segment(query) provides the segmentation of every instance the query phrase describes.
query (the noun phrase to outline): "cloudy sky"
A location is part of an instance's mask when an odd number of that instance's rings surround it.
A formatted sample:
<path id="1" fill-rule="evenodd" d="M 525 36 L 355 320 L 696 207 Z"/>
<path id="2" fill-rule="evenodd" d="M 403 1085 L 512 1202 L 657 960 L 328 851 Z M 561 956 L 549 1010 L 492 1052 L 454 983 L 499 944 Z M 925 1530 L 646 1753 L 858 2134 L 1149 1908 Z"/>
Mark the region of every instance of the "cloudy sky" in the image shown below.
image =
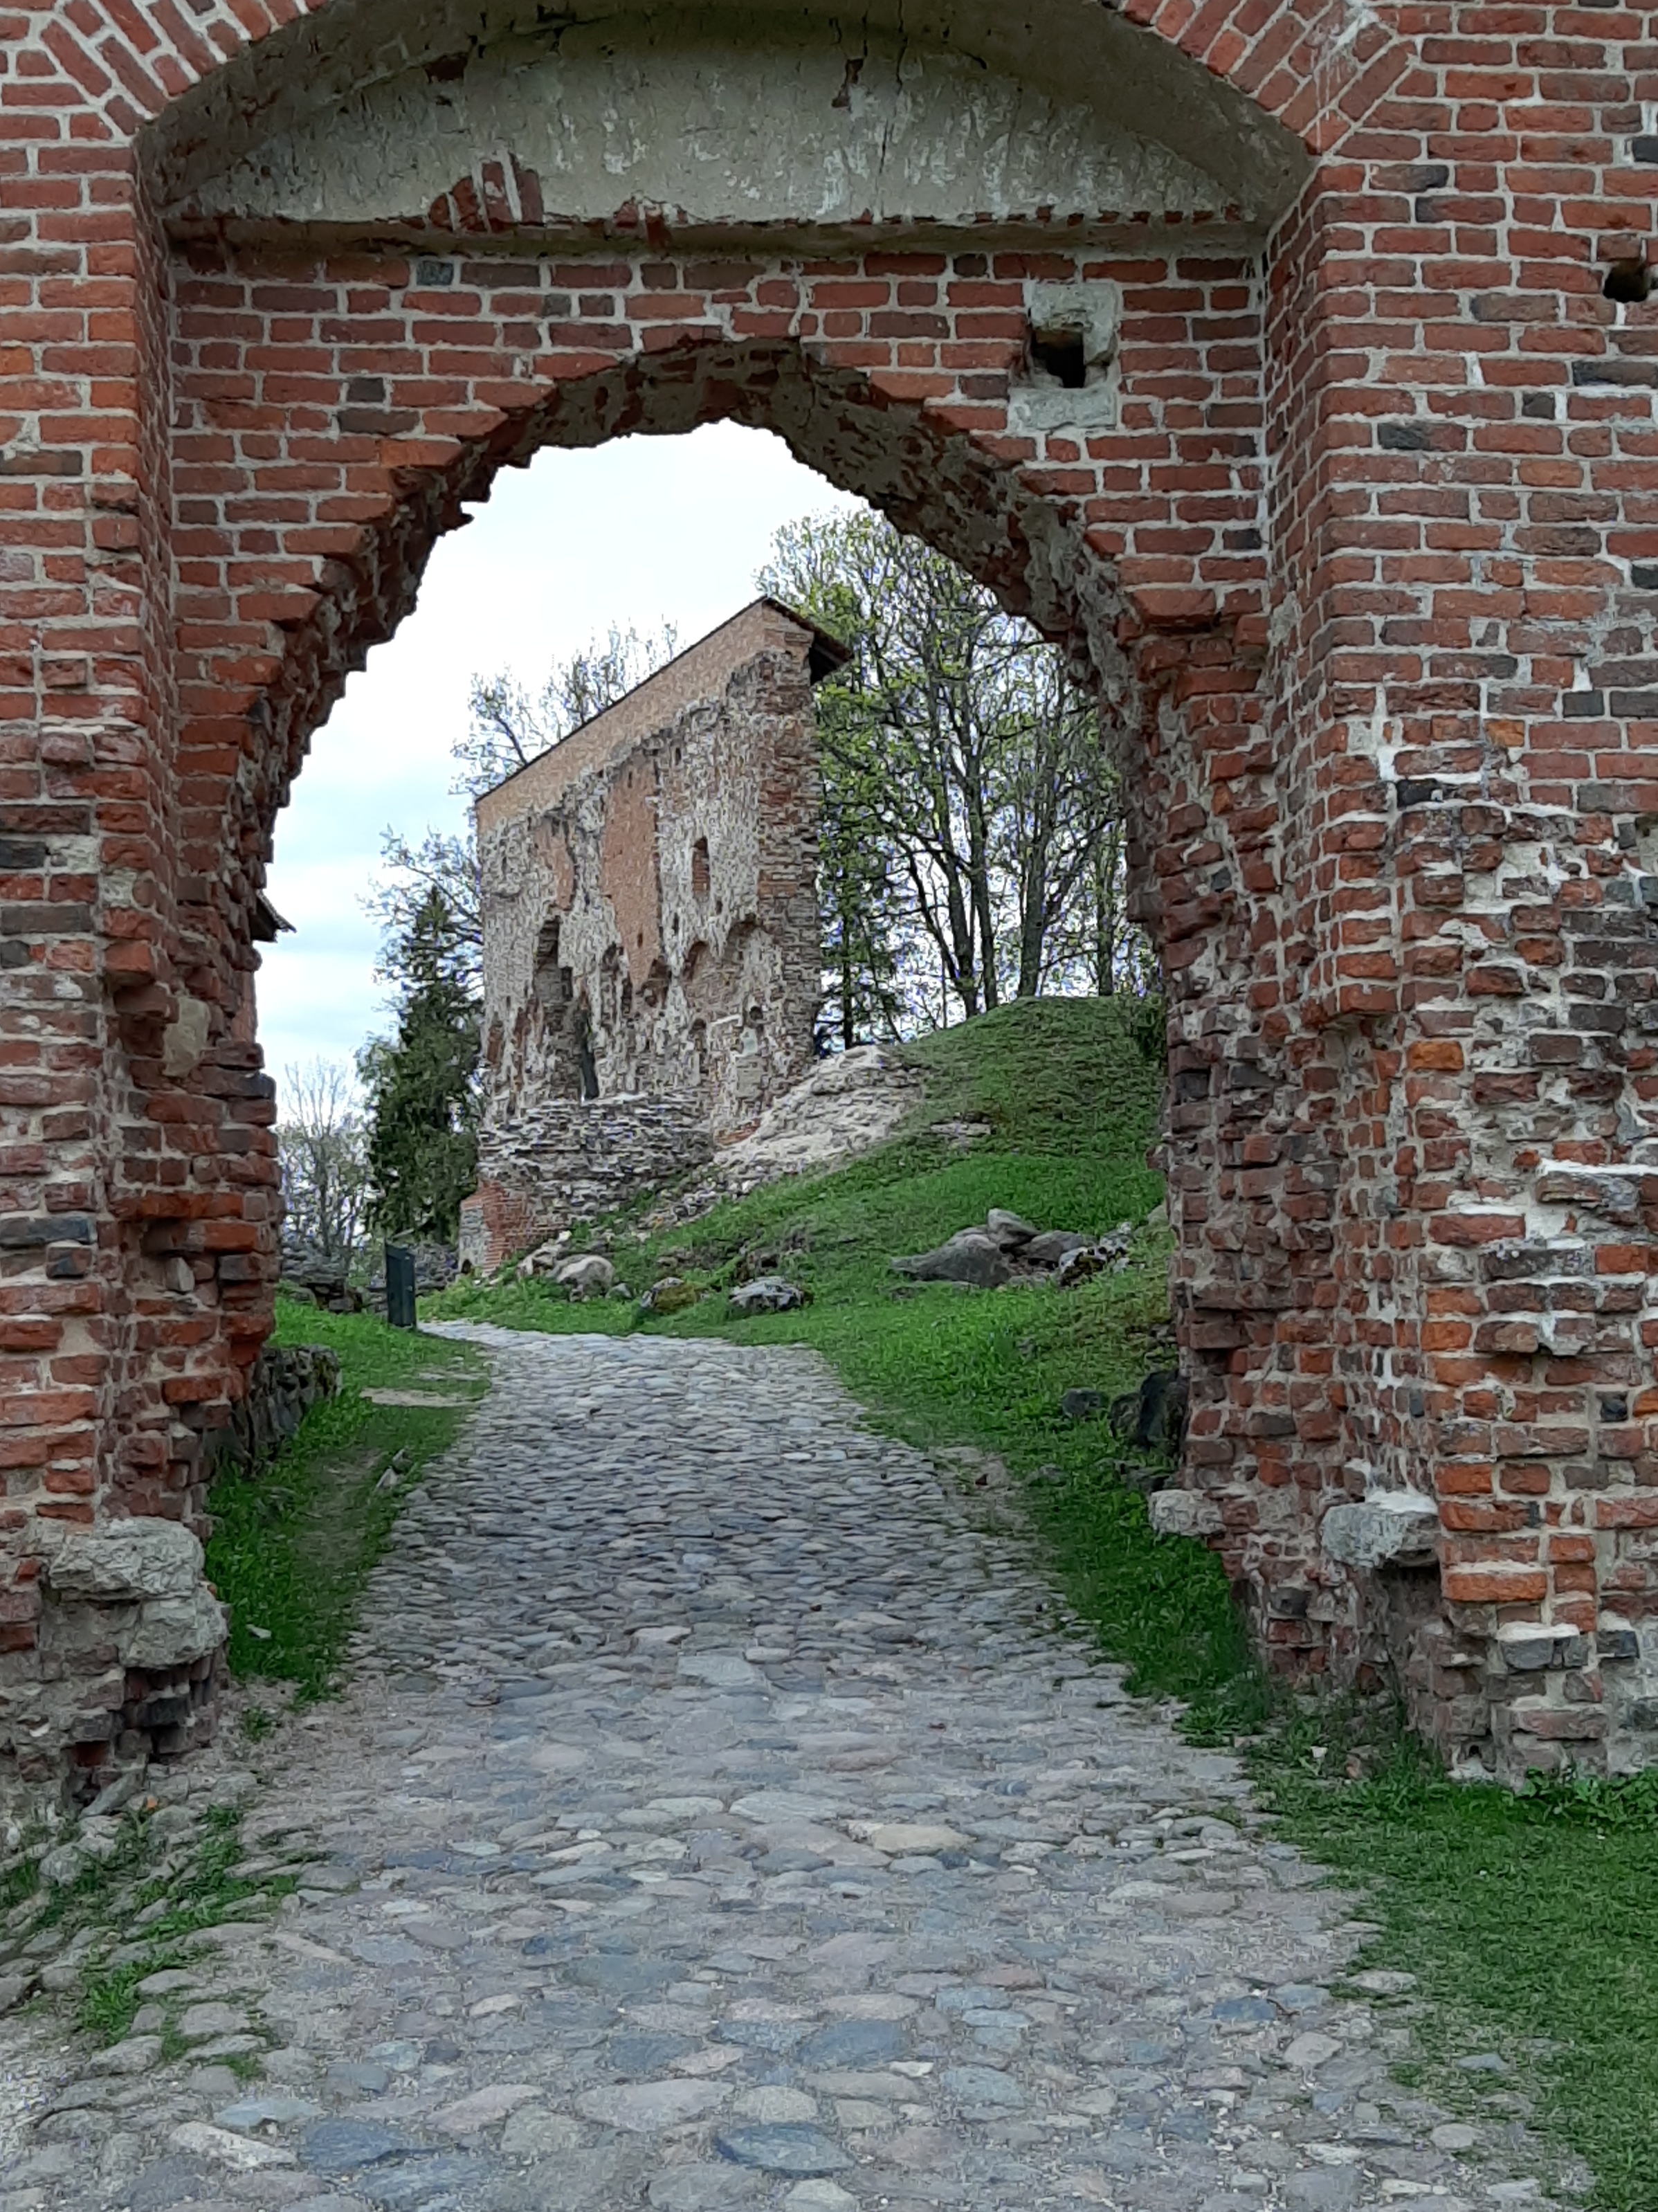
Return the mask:
<path id="1" fill-rule="evenodd" d="M 367 1035 L 390 1026 L 382 993 L 374 979 L 377 931 L 361 905 L 376 872 L 382 830 L 391 826 L 416 840 L 428 825 L 459 828 L 464 803 L 451 793 L 450 744 L 465 731 L 471 676 L 509 668 L 536 690 L 552 663 L 605 634 L 613 621 L 648 634 L 671 621 L 687 646 L 748 602 L 777 526 L 805 514 L 854 504 L 802 465 L 770 434 L 721 423 L 677 440 L 630 438 L 592 452 L 544 451 L 528 470 L 503 471 L 472 521 L 440 543 L 428 568 L 417 607 L 391 642 L 375 649 L 313 744 L 309 761 L 278 823 L 268 895 L 296 933 L 264 949 L 258 981 L 259 1025 L 267 1067 L 277 1077 L 319 1058 L 349 1062 Z"/>

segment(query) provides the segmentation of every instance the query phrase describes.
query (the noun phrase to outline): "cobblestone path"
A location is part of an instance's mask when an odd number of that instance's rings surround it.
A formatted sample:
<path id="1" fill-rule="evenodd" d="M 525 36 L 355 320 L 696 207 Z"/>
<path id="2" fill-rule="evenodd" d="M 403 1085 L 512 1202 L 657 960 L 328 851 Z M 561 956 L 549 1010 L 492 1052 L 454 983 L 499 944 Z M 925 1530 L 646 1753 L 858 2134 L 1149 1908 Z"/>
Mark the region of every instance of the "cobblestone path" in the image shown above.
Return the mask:
<path id="1" fill-rule="evenodd" d="M 787 2205 L 794 2212 L 1114 2205 L 1127 2212 L 1372 2207 L 1422 2197 L 1437 2212 L 1534 2195 L 1515 2123 L 1470 2130 L 1389 2083 L 1405 2016 L 1386 1976 L 1368 1991 L 1341 1980 L 1359 1933 L 1313 1869 L 1268 1837 L 1229 1759 L 1189 1748 L 1085 1655 L 1015 1545 L 982 1532 L 926 1459 L 868 1432 L 823 1363 L 805 1351 L 473 1333 L 490 1346 L 496 1384 L 459 1447 L 411 1503 L 374 1585 L 349 1696 L 290 1728 L 243 1822 L 264 1867 L 319 1852 L 276 1916 L 207 1931 L 197 1964 L 160 1976 L 127 2042 L 110 2053 L 44 2039 L 10 2057 L 33 2106 L 0 2188 L 0 2210 L 303 2205 L 307 2212 L 617 2212 Z"/>

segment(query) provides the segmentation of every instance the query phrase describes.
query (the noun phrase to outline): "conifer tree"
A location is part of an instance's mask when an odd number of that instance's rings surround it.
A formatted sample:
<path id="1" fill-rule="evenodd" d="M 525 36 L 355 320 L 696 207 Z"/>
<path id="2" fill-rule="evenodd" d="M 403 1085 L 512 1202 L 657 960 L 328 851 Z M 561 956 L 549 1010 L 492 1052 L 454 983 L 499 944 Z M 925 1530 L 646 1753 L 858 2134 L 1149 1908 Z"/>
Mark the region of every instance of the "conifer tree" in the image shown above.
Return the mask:
<path id="1" fill-rule="evenodd" d="M 359 1073 L 368 1100 L 368 1163 L 374 1226 L 382 1236 L 451 1241 L 457 1233 L 459 1202 L 475 1185 L 477 1165 L 477 1069 L 479 1054 L 479 1007 L 472 989 L 463 923 L 440 888 L 429 890 L 386 954 L 385 970 L 398 988 L 398 1025 L 395 1038 L 373 1040 L 359 1056 Z"/>

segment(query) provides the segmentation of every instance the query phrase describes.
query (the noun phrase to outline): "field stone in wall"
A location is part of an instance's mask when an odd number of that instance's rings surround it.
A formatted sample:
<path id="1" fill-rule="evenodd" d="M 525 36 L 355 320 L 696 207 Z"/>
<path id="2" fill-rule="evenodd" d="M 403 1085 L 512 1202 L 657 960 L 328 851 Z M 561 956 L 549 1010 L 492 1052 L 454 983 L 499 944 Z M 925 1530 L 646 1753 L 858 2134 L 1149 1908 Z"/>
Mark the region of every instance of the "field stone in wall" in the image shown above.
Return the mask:
<path id="1" fill-rule="evenodd" d="M 44 1579 L 47 1594 L 66 1607 L 96 1607 L 85 1626 L 93 1634 L 112 1644 L 124 1666 L 151 1673 L 188 1664 L 216 1650 L 228 1634 L 228 1616 L 205 1583 L 202 1547 L 195 1536 L 179 1523 L 152 1518 L 121 1521 L 93 1530 L 76 1529 L 57 1537 L 48 1552 Z"/>

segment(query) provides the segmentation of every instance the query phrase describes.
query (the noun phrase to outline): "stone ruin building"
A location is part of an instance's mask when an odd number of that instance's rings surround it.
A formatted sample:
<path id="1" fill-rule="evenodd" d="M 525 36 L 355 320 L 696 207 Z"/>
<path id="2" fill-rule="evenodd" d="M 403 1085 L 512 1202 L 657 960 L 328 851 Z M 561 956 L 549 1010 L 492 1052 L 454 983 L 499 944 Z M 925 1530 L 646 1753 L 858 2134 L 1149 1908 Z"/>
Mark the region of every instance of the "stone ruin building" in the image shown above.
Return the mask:
<path id="1" fill-rule="evenodd" d="M 708 1157 L 714 1141 L 744 1133 L 811 1063 L 821 975 L 817 878 L 819 784 L 812 685 L 847 656 L 841 645 L 781 604 L 762 598 L 478 800 L 476 818 L 483 901 L 485 1109 L 477 1192 L 462 1206 L 461 1264 L 483 1269 Z"/>
<path id="2" fill-rule="evenodd" d="M 429 550 L 500 471 L 539 451 L 730 420 L 772 428 L 806 463 L 932 542 L 1065 647 L 1120 730 L 1137 899 L 1169 981 L 1168 1172 L 1176 1328 L 1193 1405 L 1176 1518 L 1218 1552 L 1272 1663 L 1293 1680 L 1400 1683 L 1415 1723 L 1464 1768 L 1647 1765 L 1658 1753 L 1658 532 L 1649 479 L 1658 392 L 1655 54 L 1644 11 L 1554 0 L 1499 7 L 1346 0 L 902 0 L 861 8 L 568 0 L 44 0 L 9 19 L 0 131 L 6 203 L 0 390 L 0 1790 L 74 1793 L 210 1723 L 216 1631 L 190 1551 L 137 1530 L 201 1531 L 211 1455 L 270 1328 L 281 1226 L 271 1090 L 244 1014 L 274 820 L 346 676 L 409 611 Z"/>

